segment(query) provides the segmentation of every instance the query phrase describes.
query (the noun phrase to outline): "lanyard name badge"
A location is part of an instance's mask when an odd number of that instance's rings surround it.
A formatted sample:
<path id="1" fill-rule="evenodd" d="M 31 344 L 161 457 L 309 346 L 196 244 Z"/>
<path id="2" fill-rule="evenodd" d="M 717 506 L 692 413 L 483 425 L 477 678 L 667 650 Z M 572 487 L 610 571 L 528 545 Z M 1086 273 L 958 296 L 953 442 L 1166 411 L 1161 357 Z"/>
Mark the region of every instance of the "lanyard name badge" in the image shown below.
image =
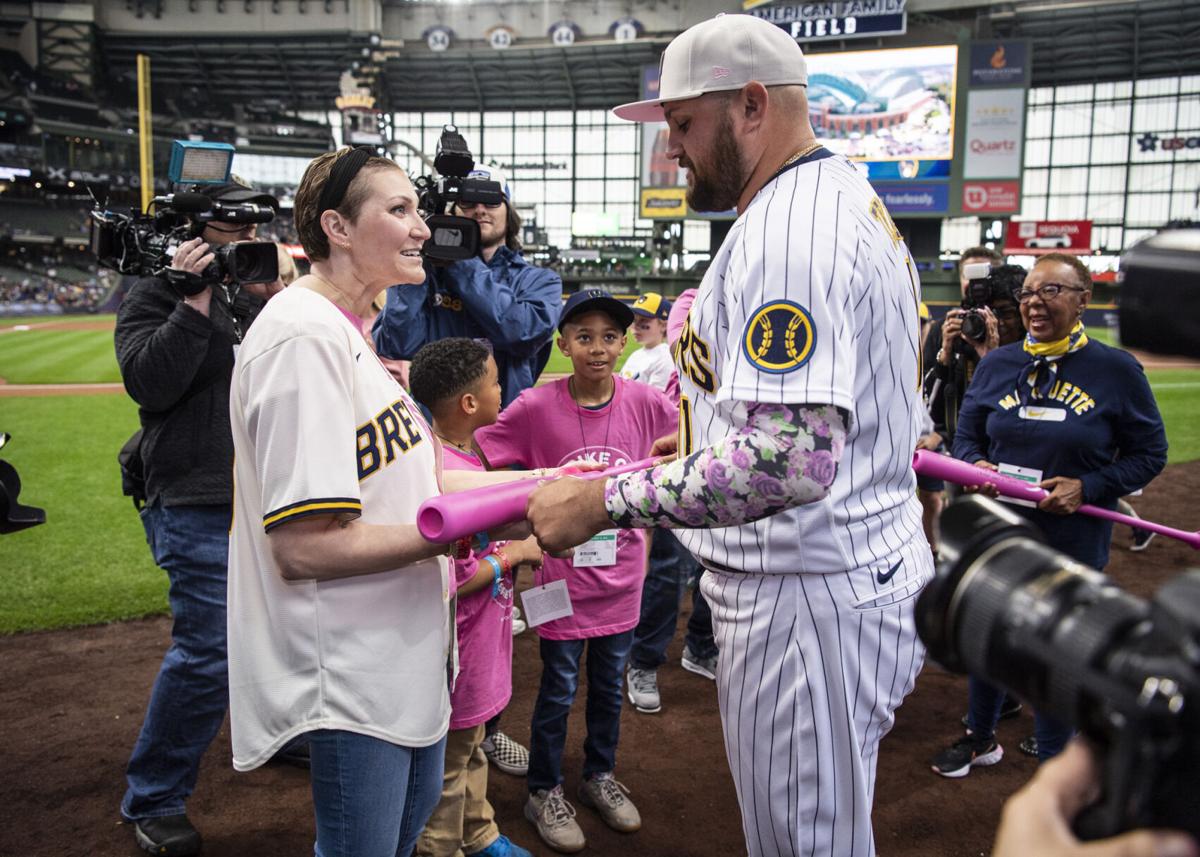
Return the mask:
<path id="1" fill-rule="evenodd" d="M 574 551 L 573 564 L 575 568 L 612 566 L 617 563 L 618 529 L 610 529 L 601 532 L 594 536 L 587 542 L 576 547 Z"/>
<path id="2" fill-rule="evenodd" d="M 999 474 L 1036 486 L 1043 480 L 1042 470 L 1003 463 L 998 463 L 998 470 Z M 1036 508 L 1038 504 L 1026 500 L 1001 496 L 996 499 L 1010 504 Z"/>

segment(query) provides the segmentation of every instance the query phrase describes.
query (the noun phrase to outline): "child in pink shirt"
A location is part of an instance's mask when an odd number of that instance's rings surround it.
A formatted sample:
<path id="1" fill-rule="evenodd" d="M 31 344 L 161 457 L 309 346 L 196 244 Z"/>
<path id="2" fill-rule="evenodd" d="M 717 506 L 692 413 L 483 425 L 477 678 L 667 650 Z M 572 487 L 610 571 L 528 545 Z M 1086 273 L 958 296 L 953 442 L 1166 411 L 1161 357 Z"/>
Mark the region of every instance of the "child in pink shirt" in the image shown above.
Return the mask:
<path id="1" fill-rule="evenodd" d="M 533 715 L 526 813 L 546 842 L 560 851 L 578 851 L 586 843 L 563 793 L 561 764 L 569 714 L 576 690 L 581 659 L 586 649 L 588 682 L 587 735 L 580 801 L 596 809 L 612 828 L 628 833 L 640 828 L 640 816 L 613 775 L 622 701 L 622 674 L 638 618 L 646 555 L 644 531 L 613 529 L 577 548 L 572 559 L 547 558 L 534 580 L 537 585 L 565 580 L 573 614 L 538 626 L 543 673 Z M 519 464 L 528 467 L 559 466 L 581 459 L 610 467 L 647 457 L 655 440 L 676 430 L 677 411 L 658 389 L 614 376 L 614 366 L 625 345 L 625 331 L 633 320 L 629 308 L 599 289 L 573 294 L 560 317 L 558 347 L 572 360 L 573 374 L 568 378 L 524 391 L 501 415 L 496 424 L 476 432 L 476 441 L 491 467 Z"/>
<path id="2" fill-rule="evenodd" d="M 457 588 L 456 622 L 460 669 L 452 692 L 442 797 L 418 842 L 416 853 L 425 857 L 452 857 L 459 853 L 489 857 L 531 857 L 530 853 L 501 835 L 486 797 L 488 765 L 482 746 L 487 721 L 506 707 L 511 697 L 513 569 L 523 562 L 540 564 L 542 555 L 533 538 L 518 542 L 479 544 L 469 558 L 453 560 L 452 586 Z M 497 366 L 488 347 L 474 340 L 454 338 L 431 343 L 418 352 L 409 370 L 413 397 L 431 411 L 433 429 L 443 443 L 443 467 L 448 470 L 484 470 L 484 466 L 473 450 L 473 432 L 496 421 L 501 399 Z"/>

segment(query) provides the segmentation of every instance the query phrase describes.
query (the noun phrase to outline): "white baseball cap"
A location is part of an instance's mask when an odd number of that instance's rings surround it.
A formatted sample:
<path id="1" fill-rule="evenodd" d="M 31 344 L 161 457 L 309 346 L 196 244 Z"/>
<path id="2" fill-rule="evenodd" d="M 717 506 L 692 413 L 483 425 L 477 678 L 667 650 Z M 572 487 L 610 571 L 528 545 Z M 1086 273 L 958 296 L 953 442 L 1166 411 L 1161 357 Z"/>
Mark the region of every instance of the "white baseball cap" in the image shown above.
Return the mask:
<path id="1" fill-rule="evenodd" d="M 806 63 L 800 46 L 785 30 L 758 17 L 744 14 L 721 14 L 691 27 L 673 39 L 663 52 L 660 64 L 659 98 L 619 105 L 612 112 L 619 118 L 640 122 L 664 121 L 662 105 L 666 102 L 686 100 L 711 92 L 738 90 L 754 80 L 766 85 L 807 85 Z"/>

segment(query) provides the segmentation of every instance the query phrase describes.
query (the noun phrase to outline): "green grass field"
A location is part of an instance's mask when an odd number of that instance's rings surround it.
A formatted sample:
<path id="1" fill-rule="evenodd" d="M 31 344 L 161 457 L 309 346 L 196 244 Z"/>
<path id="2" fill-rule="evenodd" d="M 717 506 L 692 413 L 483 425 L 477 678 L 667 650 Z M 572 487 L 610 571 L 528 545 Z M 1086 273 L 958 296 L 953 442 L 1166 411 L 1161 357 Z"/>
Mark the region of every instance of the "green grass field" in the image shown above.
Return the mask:
<path id="1" fill-rule="evenodd" d="M 152 563 L 139 518 L 129 499 L 121 494 L 117 451 L 137 426 L 136 406 L 124 395 L 0 397 L 0 428 L 13 438 L 0 454 L 19 470 L 22 482 L 21 502 L 46 509 L 46 524 L 0 537 L 0 569 L 4 594 L 0 601 L 0 633 L 98 623 L 166 610 L 166 577 Z"/>
<path id="2" fill-rule="evenodd" d="M 0 633 L 100 623 L 166 611 L 166 576 L 153 565 L 139 520 L 129 500 L 121 494 L 116 452 L 137 426 L 136 408 L 125 395 L 0 397 L 0 429 L 14 436 L 1 455 L 19 469 L 23 481 L 22 502 L 46 508 L 47 524 L 0 538 L 0 569 L 5 595 L 0 601 Z M 12 383 L 119 382 L 110 331 L 74 331 L 32 330 L 0 333 L 0 376 Z M 1171 463 L 1200 459 L 1200 369 L 1161 369 L 1148 372 L 1167 426 Z M 569 373 L 570 363 L 555 349 L 546 372 Z M 32 319 L 0 320 L 0 327 L 34 323 Z M 1106 331 L 1098 330 L 1094 338 L 1109 342 Z M 631 337 L 624 356 L 638 347 Z"/>

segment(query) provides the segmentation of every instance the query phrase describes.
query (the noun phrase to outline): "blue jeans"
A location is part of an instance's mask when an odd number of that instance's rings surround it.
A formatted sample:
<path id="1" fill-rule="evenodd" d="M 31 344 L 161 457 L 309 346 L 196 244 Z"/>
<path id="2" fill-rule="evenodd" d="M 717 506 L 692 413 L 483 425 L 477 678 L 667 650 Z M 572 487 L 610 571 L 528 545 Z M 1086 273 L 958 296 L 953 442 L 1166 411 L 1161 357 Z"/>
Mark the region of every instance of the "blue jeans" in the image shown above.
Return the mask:
<path id="1" fill-rule="evenodd" d="M 1004 690 L 973 676 L 969 676 L 969 700 L 968 727 L 972 733 L 981 737 L 992 737 L 1006 694 Z M 1039 762 L 1043 762 L 1059 754 L 1073 735 L 1073 729 L 1068 725 L 1035 711 L 1035 736 L 1037 740 Z"/>
<path id="2" fill-rule="evenodd" d="M 639 624 L 635 630 L 630 659 L 631 666 L 640 669 L 656 669 L 666 661 L 666 652 L 676 630 L 680 601 L 691 578 L 701 570 L 697 562 L 669 530 L 657 529 L 652 531 L 652 540 L 647 573 L 643 587 Z M 697 584 L 692 591 L 693 612 L 688 622 L 685 643 L 694 655 L 700 658 L 716 657 L 717 649 L 713 637 L 711 611 Z"/>
<path id="3" fill-rule="evenodd" d="M 169 603 L 173 617 L 172 642 L 163 659 L 140 732 L 127 767 L 128 789 L 120 806 L 123 817 L 132 820 L 180 814 L 195 786 L 202 756 L 222 725 L 228 705 L 226 646 L 226 607 L 228 532 L 231 520 L 231 505 L 178 506 L 165 507 L 157 501 L 141 510 L 142 520 L 155 563 L 169 574 Z"/>
<path id="4" fill-rule="evenodd" d="M 562 758 L 567 732 L 568 717 L 578 686 L 580 662 L 586 648 L 587 680 L 585 759 L 583 773 L 584 778 L 614 770 L 623 697 L 622 679 L 634 632 L 627 631 L 618 634 L 575 640 L 540 640 L 540 651 L 543 667 L 541 682 L 532 717 L 530 756 L 527 784 L 531 792 L 553 788 L 562 782 Z"/>
<path id="5" fill-rule="evenodd" d="M 408 857 L 441 797 L 444 769 L 446 737 L 429 747 L 416 748 L 401 746 L 363 734 L 338 730 L 318 730 L 307 734 L 310 749 L 312 792 L 317 828 L 316 857 Z"/>

